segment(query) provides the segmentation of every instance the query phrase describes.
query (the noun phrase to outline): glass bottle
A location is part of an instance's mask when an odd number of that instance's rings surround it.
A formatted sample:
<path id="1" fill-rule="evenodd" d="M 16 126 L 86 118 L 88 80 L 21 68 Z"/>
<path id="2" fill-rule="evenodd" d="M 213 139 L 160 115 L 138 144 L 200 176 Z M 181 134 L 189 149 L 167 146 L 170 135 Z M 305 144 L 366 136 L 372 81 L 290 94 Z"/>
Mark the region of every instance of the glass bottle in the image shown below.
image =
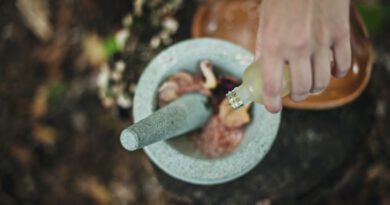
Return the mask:
<path id="1" fill-rule="evenodd" d="M 237 110 L 246 105 L 253 102 L 260 104 L 263 104 L 262 91 L 262 85 L 261 72 L 260 61 L 258 60 L 248 66 L 244 71 L 242 84 L 226 94 L 227 100 L 228 98 L 229 103 L 232 108 Z M 286 96 L 289 92 L 290 80 L 289 73 L 286 65 L 284 69 L 283 79 L 282 96 Z"/>

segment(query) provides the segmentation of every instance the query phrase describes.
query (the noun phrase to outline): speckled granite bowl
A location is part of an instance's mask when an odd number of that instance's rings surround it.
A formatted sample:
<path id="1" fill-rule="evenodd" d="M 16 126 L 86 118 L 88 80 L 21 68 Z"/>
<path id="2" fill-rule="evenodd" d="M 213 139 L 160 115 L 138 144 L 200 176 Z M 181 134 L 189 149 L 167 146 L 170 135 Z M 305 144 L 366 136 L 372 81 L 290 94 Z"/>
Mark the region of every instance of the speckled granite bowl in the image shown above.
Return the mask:
<path id="1" fill-rule="evenodd" d="M 238 147 L 231 153 L 222 157 L 210 159 L 202 156 L 183 135 L 167 141 L 162 141 L 146 147 L 144 149 L 149 158 L 158 166 L 167 173 L 173 177 L 190 183 L 207 185 L 223 183 L 239 177 L 246 173 L 256 166 L 263 158 L 271 147 L 278 130 L 280 119 L 280 114 L 269 114 L 262 105 L 255 105 L 252 111 L 253 118 L 251 123 L 247 126 L 244 138 Z M 172 46 L 161 53 L 150 63 L 139 80 L 134 100 L 133 115 L 136 123 L 151 114 L 156 108 L 156 100 L 158 87 L 167 78 L 180 70 L 185 70 L 191 72 L 196 72 L 200 61 L 206 59 L 211 59 L 217 67 L 217 72 L 223 73 L 235 76 L 241 79 L 242 74 L 246 66 L 250 64 L 254 56 L 249 51 L 226 41 L 207 38 L 203 39 L 188 40 Z"/>

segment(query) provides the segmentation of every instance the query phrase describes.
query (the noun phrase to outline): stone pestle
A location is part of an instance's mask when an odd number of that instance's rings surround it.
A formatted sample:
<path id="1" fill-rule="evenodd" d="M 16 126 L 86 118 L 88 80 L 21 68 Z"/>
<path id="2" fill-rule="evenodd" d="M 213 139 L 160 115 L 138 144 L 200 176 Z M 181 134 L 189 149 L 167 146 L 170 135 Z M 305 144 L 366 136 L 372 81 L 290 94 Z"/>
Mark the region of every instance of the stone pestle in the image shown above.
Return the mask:
<path id="1" fill-rule="evenodd" d="M 191 93 L 183 96 L 145 118 L 127 128 L 122 131 L 120 138 L 121 143 L 124 148 L 130 151 L 136 150 L 160 141 L 175 137 L 200 127 L 206 123 L 212 114 L 212 110 L 207 97 L 199 93 Z"/>

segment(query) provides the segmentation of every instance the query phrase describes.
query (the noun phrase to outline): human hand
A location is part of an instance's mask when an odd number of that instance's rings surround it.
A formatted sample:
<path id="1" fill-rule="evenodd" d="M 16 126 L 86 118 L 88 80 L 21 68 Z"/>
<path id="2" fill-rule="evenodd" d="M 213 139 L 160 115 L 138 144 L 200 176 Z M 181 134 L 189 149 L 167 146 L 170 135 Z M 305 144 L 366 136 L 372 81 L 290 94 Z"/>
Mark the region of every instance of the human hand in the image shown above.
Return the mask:
<path id="1" fill-rule="evenodd" d="M 290 98 L 295 101 L 302 101 L 311 93 L 317 93 L 323 91 L 329 83 L 331 74 L 339 78 L 345 76 L 351 64 L 351 51 L 349 17 L 349 12 L 350 0 L 263 0 L 261 4 L 260 19 L 256 45 L 256 60 L 261 59 L 263 89 L 263 95 L 264 103 L 268 111 L 273 112 L 279 112 L 282 107 L 281 97 L 283 73 L 285 63 L 289 64 L 291 82 Z M 335 68 L 331 70 L 331 61 L 334 58 Z"/>

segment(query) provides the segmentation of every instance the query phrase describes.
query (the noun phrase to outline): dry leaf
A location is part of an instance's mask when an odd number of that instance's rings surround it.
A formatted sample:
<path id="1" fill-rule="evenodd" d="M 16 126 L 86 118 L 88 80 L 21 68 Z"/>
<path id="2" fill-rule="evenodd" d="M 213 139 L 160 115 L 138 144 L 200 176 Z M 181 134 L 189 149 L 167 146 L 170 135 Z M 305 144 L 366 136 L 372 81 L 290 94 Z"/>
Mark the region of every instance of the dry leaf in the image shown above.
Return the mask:
<path id="1" fill-rule="evenodd" d="M 96 33 L 92 33 L 85 37 L 83 41 L 83 54 L 91 65 L 94 67 L 98 67 L 102 65 L 106 60 L 106 58 L 103 43 Z"/>
<path id="2" fill-rule="evenodd" d="M 35 1 L 27 0 L 17 0 L 16 4 L 18 9 L 20 12 L 27 27 L 31 29 L 31 30 L 41 41 L 46 42 L 51 39 L 53 35 L 53 31 L 52 26 L 50 23 L 50 12 L 49 5 L 47 0 L 33 0 Z"/>
<path id="3" fill-rule="evenodd" d="M 271 205 L 271 200 L 269 199 L 265 199 L 257 202 L 256 203 L 255 205 Z"/>
<path id="4" fill-rule="evenodd" d="M 11 145 L 10 148 L 10 155 L 16 159 L 18 161 L 24 166 L 26 166 L 30 163 L 32 158 L 32 154 L 28 147 L 23 145 Z"/>
<path id="5" fill-rule="evenodd" d="M 376 178 L 377 178 L 382 175 L 386 172 L 386 168 L 382 165 L 380 164 L 376 164 L 369 167 L 369 169 L 367 171 L 367 180 L 371 181 Z"/>
<path id="6" fill-rule="evenodd" d="M 54 128 L 40 124 L 34 124 L 33 128 L 34 138 L 40 143 L 46 145 L 52 145 L 55 143 L 57 136 L 56 130 Z"/>
<path id="7" fill-rule="evenodd" d="M 90 197 L 98 203 L 101 204 L 110 204 L 112 200 L 111 195 L 109 191 L 106 186 L 101 183 L 95 178 L 91 177 L 91 178 L 84 179 L 80 179 L 77 185 L 78 185 L 79 190 Z"/>
<path id="8" fill-rule="evenodd" d="M 43 116 L 47 114 L 47 104 L 48 94 L 48 90 L 46 86 L 40 86 L 37 90 L 37 92 L 32 103 L 31 112 L 33 118 L 38 118 Z"/>
<path id="9" fill-rule="evenodd" d="M 134 188 L 134 187 L 129 185 L 128 183 L 120 181 L 112 181 L 110 185 L 110 189 L 113 195 L 113 199 L 120 204 L 130 204 L 135 203 L 135 201 L 137 198 Z"/>

